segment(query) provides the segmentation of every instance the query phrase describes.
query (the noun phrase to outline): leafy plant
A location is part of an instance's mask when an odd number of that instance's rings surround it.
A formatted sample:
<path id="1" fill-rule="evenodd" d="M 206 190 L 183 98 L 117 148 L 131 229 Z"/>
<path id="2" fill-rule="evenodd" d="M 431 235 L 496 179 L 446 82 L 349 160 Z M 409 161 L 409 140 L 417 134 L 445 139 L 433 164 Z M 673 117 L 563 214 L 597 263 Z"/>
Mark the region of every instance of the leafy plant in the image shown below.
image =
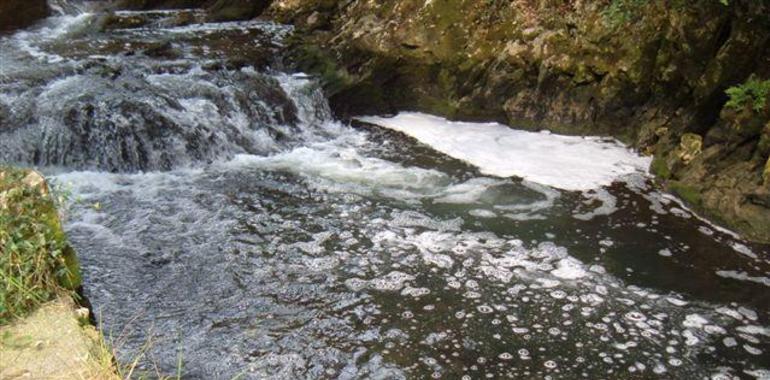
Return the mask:
<path id="1" fill-rule="evenodd" d="M 69 291 L 79 286 L 80 280 L 75 256 L 62 231 L 54 201 L 45 189 L 25 183 L 25 177 L 31 172 L 22 170 L 0 167 L 0 324 L 6 323 L 15 318 L 23 316 L 59 293 Z"/>
<path id="2" fill-rule="evenodd" d="M 632 20 L 638 14 L 638 10 L 649 2 L 649 0 L 612 0 L 609 4 L 607 8 L 603 11 L 603 15 L 608 23 L 610 25 L 614 27 L 624 24 Z"/>
<path id="3" fill-rule="evenodd" d="M 608 24 L 612 27 L 616 27 L 629 22 L 632 21 L 639 16 L 641 8 L 649 4 L 651 0 L 610 0 L 607 7 L 603 10 L 603 15 Z M 667 5 L 673 9 L 682 10 L 694 5 L 688 4 L 688 0 L 671 0 Z M 716 0 L 721 4 L 725 6 L 729 6 L 729 0 Z"/>
<path id="4" fill-rule="evenodd" d="M 767 103 L 768 95 L 770 95 L 770 80 L 760 80 L 752 75 L 746 82 L 740 85 L 728 88 L 725 93 L 730 97 L 725 106 L 726 108 L 741 109 L 748 107 L 757 112 L 763 111 Z"/>

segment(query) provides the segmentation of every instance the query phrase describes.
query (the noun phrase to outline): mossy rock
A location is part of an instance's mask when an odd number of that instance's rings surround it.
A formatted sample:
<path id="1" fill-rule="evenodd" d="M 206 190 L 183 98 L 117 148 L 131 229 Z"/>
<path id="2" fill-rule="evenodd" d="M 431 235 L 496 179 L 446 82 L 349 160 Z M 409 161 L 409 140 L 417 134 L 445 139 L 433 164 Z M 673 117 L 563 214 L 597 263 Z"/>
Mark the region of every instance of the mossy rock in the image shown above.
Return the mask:
<path id="1" fill-rule="evenodd" d="M 703 142 L 703 138 L 699 135 L 692 133 L 685 133 L 681 138 L 677 153 L 678 158 L 684 163 L 687 164 L 689 163 L 702 153 Z"/>
<path id="2" fill-rule="evenodd" d="M 0 270 L 2 277 L 8 279 L 0 288 L 0 322 L 24 315 L 40 304 L 62 293 L 73 293 L 83 284 L 78 260 L 75 252 L 69 244 L 63 230 L 54 199 L 43 176 L 34 171 L 0 167 L 0 251 Z"/>
<path id="3" fill-rule="evenodd" d="M 657 177 L 665 180 L 671 177 L 672 173 L 667 163 L 667 160 L 662 156 L 655 156 L 651 164 L 650 169 L 653 175 Z"/>
<path id="4" fill-rule="evenodd" d="M 700 190 L 695 186 L 676 181 L 672 181 L 668 183 L 668 189 L 679 197 L 683 200 L 688 204 L 694 206 L 700 206 L 702 203 L 702 196 Z"/>

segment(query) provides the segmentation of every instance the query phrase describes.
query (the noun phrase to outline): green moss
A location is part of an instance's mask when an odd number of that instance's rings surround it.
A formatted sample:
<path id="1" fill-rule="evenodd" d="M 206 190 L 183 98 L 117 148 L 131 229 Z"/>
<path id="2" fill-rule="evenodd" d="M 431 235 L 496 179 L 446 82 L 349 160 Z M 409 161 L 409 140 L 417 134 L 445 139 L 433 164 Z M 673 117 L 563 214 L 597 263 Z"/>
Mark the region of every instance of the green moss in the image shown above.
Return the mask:
<path id="1" fill-rule="evenodd" d="M 294 60 L 299 70 L 318 76 L 325 91 L 328 96 L 332 96 L 344 89 L 349 87 L 353 84 L 353 80 L 347 72 L 337 64 L 327 51 L 322 50 L 318 46 L 298 40 L 294 40 L 290 42 L 294 47 Z"/>
<path id="2" fill-rule="evenodd" d="M 31 171 L 0 167 L 0 285 L 0 324 L 24 315 L 62 292 L 71 292 L 80 286 L 82 281 L 77 258 L 74 251 L 68 243 L 59 219 L 54 199 L 48 194 L 48 189 L 41 177 Z"/>
<path id="3" fill-rule="evenodd" d="M 671 177 L 671 171 L 664 157 L 660 156 L 655 156 L 651 164 L 650 171 L 657 177 L 663 179 L 667 179 Z"/>
<path id="4" fill-rule="evenodd" d="M 668 184 L 669 190 L 678 196 L 687 203 L 694 206 L 700 206 L 702 203 L 702 198 L 700 192 L 696 187 L 689 185 L 677 181 L 673 181 Z"/>

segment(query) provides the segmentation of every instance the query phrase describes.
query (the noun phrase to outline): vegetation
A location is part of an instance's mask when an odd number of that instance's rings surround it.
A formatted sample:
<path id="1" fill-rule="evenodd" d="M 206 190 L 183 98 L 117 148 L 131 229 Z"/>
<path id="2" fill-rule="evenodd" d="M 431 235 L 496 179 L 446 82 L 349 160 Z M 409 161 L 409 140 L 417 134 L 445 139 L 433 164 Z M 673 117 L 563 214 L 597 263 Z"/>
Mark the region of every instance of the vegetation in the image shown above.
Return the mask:
<path id="1" fill-rule="evenodd" d="M 650 0 L 611 0 L 605 9 L 603 14 L 607 22 L 610 26 L 615 27 L 632 21 L 640 14 L 639 10 L 650 3 Z M 676 9 L 681 9 L 688 6 L 687 0 L 672 0 L 669 4 Z M 724 6 L 729 6 L 729 0 L 716 0 Z"/>
<path id="2" fill-rule="evenodd" d="M 68 244 L 61 227 L 54 199 L 48 193 L 48 189 L 41 177 L 34 172 L 16 169 L 0 167 L 0 284 L 0 324 L 5 324 L 16 318 L 24 316 L 41 304 L 62 293 L 70 293 L 80 285 L 80 276 L 76 259 L 72 249 Z"/>
<path id="3" fill-rule="evenodd" d="M 760 112 L 765 109 L 770 91 L 770 80 L 758 80 L 755 76 L 751 76 L 746 82 L 740 85 L 728 88 L 726 92 L 729 97 L 729 99 L 725 106 L 726 107 L 740 110 L 749 107 L 756 112 Z"/>

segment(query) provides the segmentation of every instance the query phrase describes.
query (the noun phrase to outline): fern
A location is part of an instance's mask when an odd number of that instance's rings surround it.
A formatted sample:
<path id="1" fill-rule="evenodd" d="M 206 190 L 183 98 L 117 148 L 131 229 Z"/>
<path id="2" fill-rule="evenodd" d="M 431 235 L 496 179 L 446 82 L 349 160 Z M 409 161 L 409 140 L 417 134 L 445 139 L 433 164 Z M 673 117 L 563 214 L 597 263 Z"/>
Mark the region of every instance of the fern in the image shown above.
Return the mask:
<path id="1" fill-rule="evenodd" d="M 730 97 L 725 106 L 726 108 L 741 109 L 748 107 L 759 113 L 764 110 L 770 93 L 770 80 L 760 80 L 752 75 L 746 82 L 740 85 L 728 88 L 725 93 Z"/>

